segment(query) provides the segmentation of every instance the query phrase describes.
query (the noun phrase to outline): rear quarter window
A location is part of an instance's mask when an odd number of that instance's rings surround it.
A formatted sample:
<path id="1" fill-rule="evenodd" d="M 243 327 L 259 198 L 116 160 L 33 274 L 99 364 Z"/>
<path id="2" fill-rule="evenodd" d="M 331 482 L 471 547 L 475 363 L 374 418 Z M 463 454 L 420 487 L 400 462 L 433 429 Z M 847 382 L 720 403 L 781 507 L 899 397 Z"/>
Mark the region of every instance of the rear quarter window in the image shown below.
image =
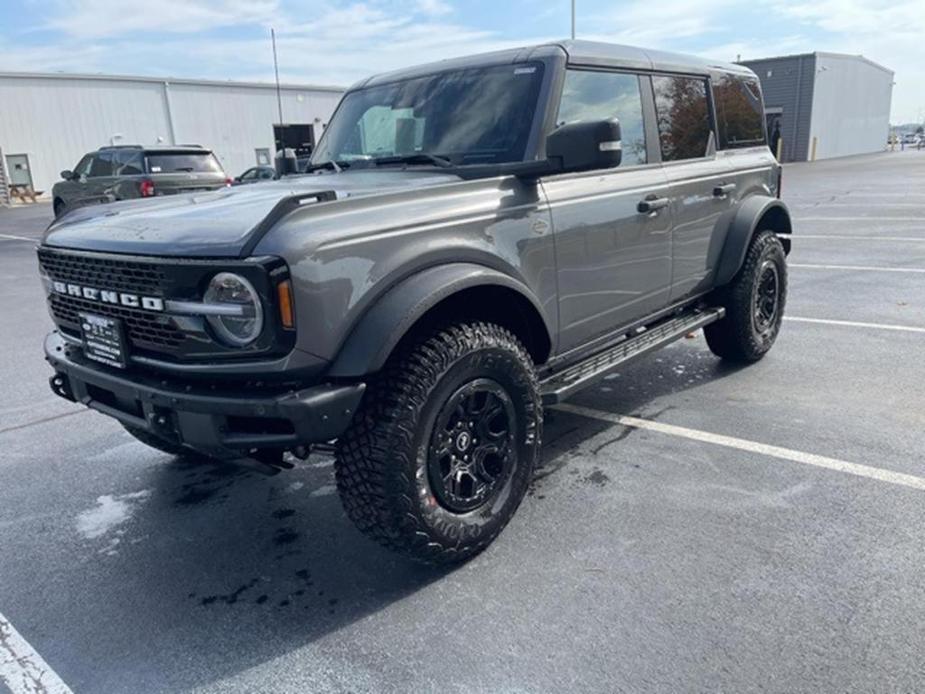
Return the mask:
<path id="1" fill-rule="evenodd" d="M 714 82 L 713 89 L 718 125 L 720 147 L 725 149 L 747 147 L 766 144 L 766 135 L 763 123 L 763 108 L 759 86 L 756 80 L 729 75 L 725 75 Z"/>
<path id="2" fill-rule="evenodd" d="M 220 164 L 213 154 L 209 152 L 194 152 L 190 153 L 147 153 L 147 160 L 148 172 L 153 173 L 209 173 L 222 174 L 223 170 Z"/>

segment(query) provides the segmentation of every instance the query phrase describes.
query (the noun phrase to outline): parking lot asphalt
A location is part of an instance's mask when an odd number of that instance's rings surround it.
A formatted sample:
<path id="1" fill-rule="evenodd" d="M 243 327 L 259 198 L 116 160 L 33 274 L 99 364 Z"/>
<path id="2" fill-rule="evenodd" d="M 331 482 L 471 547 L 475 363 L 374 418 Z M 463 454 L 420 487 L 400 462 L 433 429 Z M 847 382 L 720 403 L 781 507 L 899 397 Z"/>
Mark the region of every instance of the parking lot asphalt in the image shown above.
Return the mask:
<path id="1" fill-rule="evenodd" d="M 925 687 L 925 226 L 925 152 L 909 151 L 786 166 L 783 193 L 796 218 L 786 324 L 770 356 L 748 368 L 728 368 L 710 354 L 700 334 L 629 366 L 548 415 L 542 468 L 516 518 L 490 549 L 453 571 L 423 568 L 394 556 L 360 536 L 338 506 L 330 458 L 315 456 L 294 471 L 271 477 L 229 466 L 183 463 L 138 444 L 109 419 L 52 397 L 40 344 L 50 325 L 36 273 L 34 243 L 51 214 L 47 204 L 0 211 L 0 393 L 0 664 L 11 659 L 4 623 L 32 648 L 45 685 L 62 682 L 74 692 L 369 692 L 914 691 Z"/>

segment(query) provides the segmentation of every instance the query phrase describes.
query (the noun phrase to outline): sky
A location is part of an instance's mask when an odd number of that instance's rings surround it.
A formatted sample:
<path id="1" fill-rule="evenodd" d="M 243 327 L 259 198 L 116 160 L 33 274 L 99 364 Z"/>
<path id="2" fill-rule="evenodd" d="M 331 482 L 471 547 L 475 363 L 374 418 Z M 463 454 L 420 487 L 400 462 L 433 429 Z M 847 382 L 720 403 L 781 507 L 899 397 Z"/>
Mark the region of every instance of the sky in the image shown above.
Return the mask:
<path id="1" fill-rule="evenodd" d="M 276 28 L 281 79 L 286 82 L 346 86 L 370 74 L 432 60 L 568 37 L 570 30 L 570 0 L 145 0 L 138 2 L 105 0 L 0 0 L 0 70 L 82 72 L 242 80 L 273 81 L 273 62 L 268 28 Z M 577 0 L 577 37 L 697 54 L 726 61 L 817 51 L 861 54 L 895 71 L 892 122 L 900 123 L 925 121 L 925 4 L 918 0 Z"/>

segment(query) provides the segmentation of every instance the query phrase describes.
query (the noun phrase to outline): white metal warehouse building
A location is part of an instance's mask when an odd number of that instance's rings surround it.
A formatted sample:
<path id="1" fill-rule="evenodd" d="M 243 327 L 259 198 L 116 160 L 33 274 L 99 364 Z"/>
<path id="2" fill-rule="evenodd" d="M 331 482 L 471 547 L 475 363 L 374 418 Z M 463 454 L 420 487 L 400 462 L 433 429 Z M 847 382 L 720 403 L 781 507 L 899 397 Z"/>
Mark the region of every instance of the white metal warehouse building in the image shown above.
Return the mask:
<path id="1" fill-rule="evenodd" d="M 894 72 L 862 56 L 822 52 L 813 53 L 742 61 L 743 65 L 753 70 L 761 82 L 768 122 L 769 139 L 774 150 L 778 149 L 775 132 L 779 133 L 779 147 L 782 161 L 807 161 L 881 151 L 885 148 L 888 135 Z"/>
<path id="2" fill-rule="evenodd" d="M 72 168 L 85 153 L 110 144 L 170 145 L 175 144 L 198 144 L 213 150 L 231 177 L 275 155 L 273 124 L 280 123 L 276 88 L 274 84 L 117 76 L 0 72 L 0 160 L 11 184 L 30 179 L 35 190 L 49 192 L 60 171 Z M 317 138 L 328 121 L 343 92 L 341 88 L 286 84 L 281 86 L 283 123 L 313 124 Z"/>

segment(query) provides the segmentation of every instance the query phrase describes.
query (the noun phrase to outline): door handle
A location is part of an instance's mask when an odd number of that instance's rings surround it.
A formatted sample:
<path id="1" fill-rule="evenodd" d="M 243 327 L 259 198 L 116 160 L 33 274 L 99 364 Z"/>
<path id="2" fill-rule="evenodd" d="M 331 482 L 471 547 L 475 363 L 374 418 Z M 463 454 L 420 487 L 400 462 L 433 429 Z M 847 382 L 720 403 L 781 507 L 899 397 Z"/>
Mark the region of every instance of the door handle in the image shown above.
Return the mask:
<path id="1" fill-rule="evenodd" d="M 723 197 L 730 193 L 736 189 L 736 183 L 728 183 L 726 184 L 719 185 L 713 188 L 713 197 Z"/>
<path id="2" fill-rule="evenodd" d="M 655 213 L 660 209 L 667 207 L 670 202 L 670 198 L 661 198 L 654 195 L 650 195 L 637 204 L 637 211 L 641 214 L 646 214 Z"/>

